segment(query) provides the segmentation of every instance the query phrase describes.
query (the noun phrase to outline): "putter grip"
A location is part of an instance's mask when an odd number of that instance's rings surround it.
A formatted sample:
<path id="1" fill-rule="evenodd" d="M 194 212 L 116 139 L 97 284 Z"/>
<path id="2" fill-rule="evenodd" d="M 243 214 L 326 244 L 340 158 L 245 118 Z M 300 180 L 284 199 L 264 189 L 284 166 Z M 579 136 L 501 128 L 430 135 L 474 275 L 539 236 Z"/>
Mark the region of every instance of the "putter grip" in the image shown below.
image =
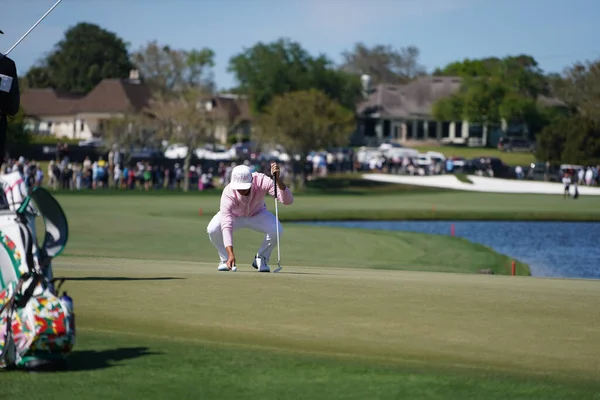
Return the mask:
<path id="1" fill-rule="evenodd" d="M 274 196 L 276 200 L 277 198 L 277 188 L 278 190 L 277 186 L 276 173 L 274 175 L 273 173 L 274 190 Z"/>

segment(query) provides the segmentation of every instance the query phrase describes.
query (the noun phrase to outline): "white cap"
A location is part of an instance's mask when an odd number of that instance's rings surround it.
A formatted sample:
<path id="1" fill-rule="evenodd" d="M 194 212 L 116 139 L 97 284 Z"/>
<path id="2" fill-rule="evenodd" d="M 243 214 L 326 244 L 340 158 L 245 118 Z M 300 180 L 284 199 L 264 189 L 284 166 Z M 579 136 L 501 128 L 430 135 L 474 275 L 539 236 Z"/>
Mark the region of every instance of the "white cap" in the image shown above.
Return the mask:
<path id="1" fill-rule="evenodd" d="M 248 166 L 240 165 L 233 168 L 231 176 L 231 180 L 230 185 L 233 189 L 238 190 L 246 190 L 251 188 L 252 184 L 252 170 Z"/>

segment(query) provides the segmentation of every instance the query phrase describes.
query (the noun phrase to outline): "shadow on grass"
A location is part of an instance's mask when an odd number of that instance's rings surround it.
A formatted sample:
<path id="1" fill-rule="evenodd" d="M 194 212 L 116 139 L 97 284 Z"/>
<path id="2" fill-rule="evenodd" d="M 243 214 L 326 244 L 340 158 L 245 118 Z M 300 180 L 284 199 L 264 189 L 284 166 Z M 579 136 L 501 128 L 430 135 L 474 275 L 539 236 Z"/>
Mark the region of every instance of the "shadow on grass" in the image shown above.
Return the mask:
<path id="1" fill-rule="evenodd" d="M 70 281 L 149 281 L 170 280 L 182 280 L 187 278 L 173 277 L 155 277 L 145 278 L 123 277 L 72 277 L 64 278 L 65 282 Z"/>
<path id="2" fill-rule="evenodd" d="M 374 181 L 351 175 L 333 175 L 335 176 L 318 178 L 307 182 L 307 186 L 305 191 L 298 194 L 317 195 L 330 195 L 334 194 L 347 195 L 360 195 L 401 193 L 405 194 L 412 193 L 426 193 L 443 192 L 449 190 L 439 188 L 382 182 Z"/>
<path id="3" fill-rule="evenodd" d="M 119 366 L 114 364 L 122 361 L 129 360 L 146 356 L 161 355 L 164 353 L 152 352 L 146 347 L 132 347 L 130 348 L 120 348 L 98 351 L 90 350 L 78 351 L 74 351 L 67 356 L 66 367 L 63 371 L 88 371 L 104 369 L 117 366 Z"/>
<path id="4" fill-rule="evenodd" d="M 74 351 L 60 361 L 35 363 L 29 366 L 24 370 L 31 374 L 59 373 L 81 371 L 95 371 L 120 366 L 116 363 L 123 361 L 130 360 L 146 356 L 161 355 L 165 353 L 152 352 L 146 347 L 131 347 L 127 348 L 120 348 L 98 351 L 90 350 Z"/>
<path id="5" fill-rule="evenodd" d="M 281 270 L 283 271 L 278 272 L 278 274 L 283 274 L 288 275 L 286 274 L 293 275 L 326 275 L 322 273 L 303 272 L 287 271 Z"/>

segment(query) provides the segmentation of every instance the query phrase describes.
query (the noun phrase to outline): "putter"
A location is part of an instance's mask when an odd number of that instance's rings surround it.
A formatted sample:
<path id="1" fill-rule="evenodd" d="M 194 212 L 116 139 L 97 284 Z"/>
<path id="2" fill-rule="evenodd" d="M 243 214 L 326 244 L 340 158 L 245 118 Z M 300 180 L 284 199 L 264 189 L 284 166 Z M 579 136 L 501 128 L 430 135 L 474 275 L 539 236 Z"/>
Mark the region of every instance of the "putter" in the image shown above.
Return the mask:
<path id="1" fill-rule="evenodd" d="M 20 38 L 17 42 L 2 55 L 0 55 L 0 60 L 3 56 L 7 56 L 19 43 L 25 39 L 32 30 L 56 8 L 62 0 L 58 0 L 37 22 Z"/>
<path id="2" fill-rule="evenodd" d="M 277 252 L 278 256 L 277 263 L 278 267 L 273 271 L 275 273 L 280 272 L 282 268 L 280 264 L 280 251 L 279 230 L 278 208 L 277 187 L 277 183 L 276 176 L 274 173 L 273 177 L 274 183 L 274 189 L 275 207 L 276 223 L 277 245 Z"/>

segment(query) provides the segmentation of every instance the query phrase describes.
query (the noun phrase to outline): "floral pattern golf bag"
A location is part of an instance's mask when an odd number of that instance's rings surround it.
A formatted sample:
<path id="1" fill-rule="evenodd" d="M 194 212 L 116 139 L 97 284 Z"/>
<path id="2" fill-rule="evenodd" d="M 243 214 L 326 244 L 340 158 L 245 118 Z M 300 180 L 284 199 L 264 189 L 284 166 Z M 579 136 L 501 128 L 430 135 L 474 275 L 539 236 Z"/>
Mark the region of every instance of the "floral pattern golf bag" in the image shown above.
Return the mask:
<path id="1" fill-rule="evenodd" d="M 59 297 L 58 291 L 64 280 L 56 288 L 52 270 L 52 259 L 61 253 L 67 243 L 68 229 L 66 217 L 57 201 L 47 190 L 38 187 L 26 194 L 23 181 L 19 172 L 0 176 L 0 181 L 4 187 L 4 199 L 7 205 L 0 212 L 0 368 L 14 367 L 29 369 L 63 366 L 67 355 L 73 348 L 75 341 L 75 322 L 72 301 L 66 294 Z M 39 216 L 44 220 L 45 236 L 42 245 L 38 246 L 35 221 Z"/>

